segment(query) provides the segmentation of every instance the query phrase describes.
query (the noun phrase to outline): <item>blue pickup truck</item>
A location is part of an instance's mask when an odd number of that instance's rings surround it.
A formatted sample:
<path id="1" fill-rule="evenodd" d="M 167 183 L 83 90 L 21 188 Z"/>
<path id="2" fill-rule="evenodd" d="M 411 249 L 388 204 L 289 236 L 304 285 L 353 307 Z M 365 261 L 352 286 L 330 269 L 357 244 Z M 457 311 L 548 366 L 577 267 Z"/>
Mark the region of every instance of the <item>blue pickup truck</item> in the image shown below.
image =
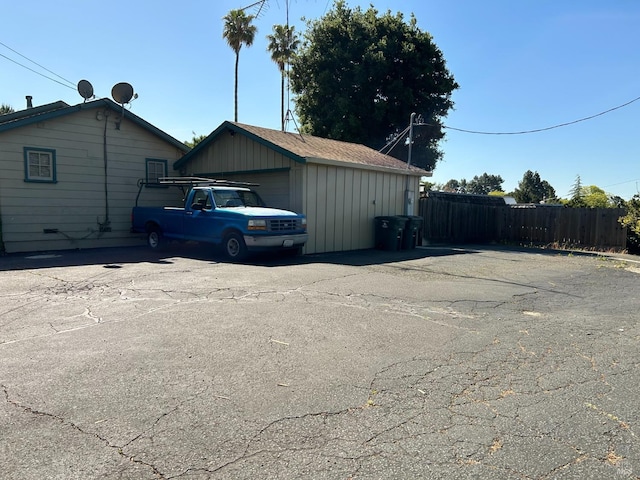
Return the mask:
<path id="1" fill-rule="evenodd" d="M 222 246 L 224 254 L 228 259 L 238 261 L 244 259 L 250 251 L 262 251 L 266 250 L 300 252 L 308 238 L 306 220 L 305 216 L 286 210 L 267 207 L 258 194 L 247 183 L 189 177 L 168 177 L 160 179 L 160 184 L 181 187 L 185 193 L 184 207 L 146 207 L 138 206 L 138 200 L 144 183 L 139 181 L 140 189 L 131 218 L 132 223 L 131 231 L 135 233 L 146 233 L 148 246 L 157 250 L 168 240 L 207 242 Z"/>

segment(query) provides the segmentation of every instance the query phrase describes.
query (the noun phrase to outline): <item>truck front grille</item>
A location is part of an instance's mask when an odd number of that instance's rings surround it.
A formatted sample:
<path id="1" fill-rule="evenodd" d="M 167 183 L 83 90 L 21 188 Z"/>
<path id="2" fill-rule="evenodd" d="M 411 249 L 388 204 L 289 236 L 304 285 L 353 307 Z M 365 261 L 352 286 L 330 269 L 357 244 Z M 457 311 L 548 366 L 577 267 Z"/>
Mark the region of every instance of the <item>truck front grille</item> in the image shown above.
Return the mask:
<path id="1" fill-rule="evenodd" d="M 270 230 L 278 232 L 287 231 L 291 231 L 300 230 L 302 227 L 302 223 L 300 219 L 293 218 L 291 219 L 274 219 L 270 220 Z"/>

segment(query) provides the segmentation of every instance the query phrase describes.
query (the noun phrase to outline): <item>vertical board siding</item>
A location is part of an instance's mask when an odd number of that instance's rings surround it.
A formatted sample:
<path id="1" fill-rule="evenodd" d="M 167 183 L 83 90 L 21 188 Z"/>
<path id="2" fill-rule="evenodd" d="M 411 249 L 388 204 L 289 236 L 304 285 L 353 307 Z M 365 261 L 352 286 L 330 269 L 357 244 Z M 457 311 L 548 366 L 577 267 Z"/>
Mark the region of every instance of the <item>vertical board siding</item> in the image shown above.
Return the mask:
<path id="1" fill-rule="evenodd" d="M 551 246 L 588 248 L 602 250 L 624 250 L 626 246 L 626 230 L 617 220 L 625 214 L 625 210 L 616 208 L 603 209 L 548 207 L 543 206 L 530 208 L 505 206 L 483 205 L 450 201 L 439 198 L 421 198 L 418 206 L 423 220 L 425 240 L 432 242 L 472 243 L 508 242 Z"/>
<path id="2" fill-rule="evenodd" d="M 305 248 L 308 253 L 314 253 L 318 251 L 318 237 L 319 225 L 318 202 L 318 165 L 308 165 L 303 172 L 303 211 L 307 217 L 307 223 L 309 238 Z"/>
<path id="3" fill-rule="evenodd" d="M 375 217 L 383 215 L 399 215 L 403 213 L 404 201 L 405 175 L 379 171 L 313 164 L 307 164 L 305 168 L 304 181 L 304 210 L 308 219 L 310 237 L 305 249 L 306 253 L 319 253 L 373 248 L 375 240 Z M 417 189 L 419 177 L 412 181 L 412 187 Z"/>
<path id="4" fill-rule="evenodd" d="M 146 176 L 146 158 L 155 158 L 167 160 L 170 175 L 172 163 L 183 154 L 177 148 L 126 119 L 122 122 L 120 130 L 115 129 L 115 112 L 111 112 L 107 120 L 107 165 L 110 232 L 100 232 L 99 224 L 106 221 L 105 177 L 103 140 L 105 120 L 96 120 L 96 112 L 105 110 L 96 108 L 77 112 L 55 119 L 0 133 L 0 200 L 3 242 L 7 252 L 66 249 L 139 244 L 141 239 L 130 234 L 130 215 L 138 191 L 137 180 Z M 57 183 L 33 183 L 24 181 L 24 161 L 23 150 L 24 146 L 54 149 L 56 153 Z M 148 194 L 141 197 L 155 204 L 171 202 L 176 194 L 166 189 L 146 189 Z M 57 229 L 59 233 L 44 233 L 44 228 Z"/>

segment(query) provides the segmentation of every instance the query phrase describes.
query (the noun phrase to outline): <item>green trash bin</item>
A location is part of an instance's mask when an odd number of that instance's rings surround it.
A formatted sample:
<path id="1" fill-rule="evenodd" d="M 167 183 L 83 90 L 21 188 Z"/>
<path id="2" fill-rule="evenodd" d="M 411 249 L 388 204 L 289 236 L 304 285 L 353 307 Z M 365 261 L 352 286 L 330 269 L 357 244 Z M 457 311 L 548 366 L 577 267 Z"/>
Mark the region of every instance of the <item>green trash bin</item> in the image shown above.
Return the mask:
<path id="1" fill-rule="evenodd" d="M 396 216 L 379 216 L 375 218 L 375 246 L 377 249 L 394 251 L 400 250 L 402 247 L 404 233 L 407 220 L 408 219 Z"/>
<path id="2" fill-rule="evenodd" d="M 405 221 L 405 228 L 403 233 L 402 248 L 404 250 L 413 249 L 417 246 L 422 244 L 422 230 L 423 218 L 419 216 L 401 216 Z"/>

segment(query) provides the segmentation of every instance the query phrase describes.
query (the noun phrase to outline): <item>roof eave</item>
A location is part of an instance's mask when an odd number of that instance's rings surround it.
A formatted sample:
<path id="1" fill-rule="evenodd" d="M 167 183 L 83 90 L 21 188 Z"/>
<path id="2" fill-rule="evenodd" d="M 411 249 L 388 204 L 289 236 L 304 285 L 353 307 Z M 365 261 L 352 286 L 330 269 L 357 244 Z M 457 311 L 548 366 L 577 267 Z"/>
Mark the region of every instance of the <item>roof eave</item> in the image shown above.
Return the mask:
<path id="1" fill-rule="evenodd" d="M 348 162 L 316 157 L 306 157 L 306 163 L 310 163 L 330 166 L 334 166 L 346 168 L 351 168 L 372 171 L 370 170 L 388 173 L 401 174 L 412 176 L 421 177 L 425 176 L 428 177 L 432 176 L 432 172 L 417 169 L 414 167 L 408 168 L 398 168 L 387 166 L 374 165 Z"/>

